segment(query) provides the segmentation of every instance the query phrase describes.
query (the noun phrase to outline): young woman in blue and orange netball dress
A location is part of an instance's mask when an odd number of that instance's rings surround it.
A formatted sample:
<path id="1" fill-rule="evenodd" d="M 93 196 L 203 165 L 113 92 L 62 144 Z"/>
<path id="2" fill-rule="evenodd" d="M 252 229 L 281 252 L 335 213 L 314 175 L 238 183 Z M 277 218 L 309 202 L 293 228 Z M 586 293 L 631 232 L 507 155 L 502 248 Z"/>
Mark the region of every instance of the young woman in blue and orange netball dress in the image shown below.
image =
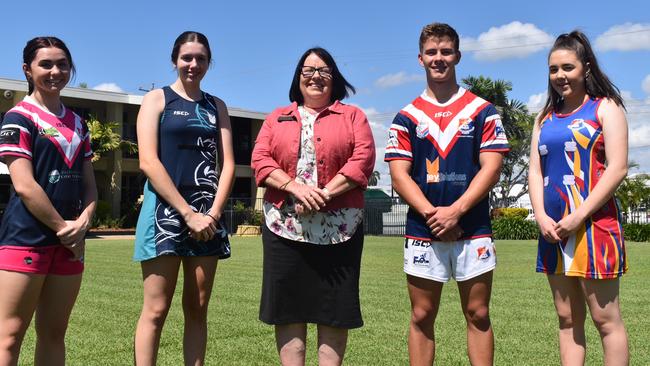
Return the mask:
<path id="1" fill-rule="evenodd" d="M 184 32 L 175 40 L 171 60 L 178 72 L 178 78 L 172 85 L 149 92 L 144 98 L 137 120 L 140 166 L 148 179 L 145 187 L 144 200 L 136 231 L 136 242 L 134 259 L 141 262 L 144 282 L 144 302 L 135 337 L 135 360 L 137 365 L 155 365 L 162 328 L 171 304 L 181 263 L 183 267 L 184 354 L 185 364 L 203 364 L 207 337 L 207 311 L 218 259 L 230 257 L 230 247 L 226 230 L 221 215 L 234 180 L 234 158 L 232 146 L 230 123 L 225 102 L 202 91 L 199 84 L 210 66 L 211 52 L 207 38 L 199 32 Z"/>
<path id="2" fill-rule="evenodd" d="M 535 125 L 532 138 L 529 177 L 530 196 L 541 234 L 539 241 L 537 271 L 547 274 L 559 320 L 559 342 L 562 365 L 583 365 L 585 357 L 585 335 L 584 326 L 587 306 L 602 339 L 606 365 L 626 365 L 629 360 L 627 338 L 619 307 L 619 277 L 628 270 L 619 210 L 613 196 L 616 189 L 627 173 L 627 126 L 622 99 L 617 89 L 600 69 L 591 47 L 585 35 L 578 31 L 559 36 L 549 54 L 549 82 L 547 102 Z"/>
<path id="3" fill-rule="evenodd" d="M 70 315 L 80 288 L 83 270 L 84 236 L 90 226 L 96 203 L 96 186 L 91 161 L 90 136 L 85 122 L 61 102 L 61 91 L 68 83 L 74 70 L 71 54 L 65 44 L 57 37 L 38 37 L 29 41 L 23 51 L 23 70 L 28 82 L 28 95 L 5 115 L 0 132 L 0 157 L 8 166 L 14 190 L 6 209 L 0 229 L 0 365 L 13 365 L 17 364 L 23 338 L 35 312 L 36 347 L 33 365 L 65 365 L 65 335 Z"/>

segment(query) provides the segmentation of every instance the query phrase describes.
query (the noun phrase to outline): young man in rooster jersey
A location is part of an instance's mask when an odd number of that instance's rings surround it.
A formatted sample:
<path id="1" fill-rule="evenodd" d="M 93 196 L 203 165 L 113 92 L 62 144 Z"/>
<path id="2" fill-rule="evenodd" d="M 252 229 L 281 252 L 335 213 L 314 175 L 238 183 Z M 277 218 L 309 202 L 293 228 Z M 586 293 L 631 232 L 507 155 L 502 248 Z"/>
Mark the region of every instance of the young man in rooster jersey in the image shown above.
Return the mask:
<path id="1" fill-rule="evenodd" d="M 489 216 L 488 194 L 499 178 L 503 155 L 509 148 L 500 117 L 493 105 L 459 86 L 456 79 L 455 68 L 461 58 L 458 33 L 447 24 L 434 23 L 424 27 L 420 36 L 420 51 L 418 58 L 426 74 L 427 88 L 422 94 L 397 114 L 390 128 L 385 158 L 389 163 L 393 187 L 410 206 L 407 216 L 404 263 L 412 311 L 409 334 L 409 353 L 411 365 L 432 365 L 435 353 L 434 322 L 438 311 L 443 284 L 453 278 L 457 281 L 463 310 L 467 324 L 468 354 L 472 365 L 488 365 L 493 363 L 493 335 L 489 315 L 492 274 L 496 261 Z"/>

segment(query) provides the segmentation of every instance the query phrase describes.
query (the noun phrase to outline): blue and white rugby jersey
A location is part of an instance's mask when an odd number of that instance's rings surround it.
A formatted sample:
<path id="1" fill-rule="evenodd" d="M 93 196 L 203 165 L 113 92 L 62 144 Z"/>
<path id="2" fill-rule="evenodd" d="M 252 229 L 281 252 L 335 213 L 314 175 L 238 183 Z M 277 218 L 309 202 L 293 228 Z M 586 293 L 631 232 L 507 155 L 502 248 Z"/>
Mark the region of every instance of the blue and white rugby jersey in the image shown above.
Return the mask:
<path id="1" fill-rule="evenodd" d="M 389 131 L 389 136 L 384 160 L 388 162 L 392 160 L 408 160 L 412 162 L 411 176 L 430 202 L 435 206 L 450 206 L 466 191 L 470 183 L 480 169 L 479 156 L 480 152 L 509 152 L 508 141 L 498 113 L 493 105 L 463 88 L 459 88 L 458 92 L 446 103 L 441 104 L 426 95 L 426 91 L 399 112 L 394 119 Z M 487 196 L 460 219 L 459 224 L 464 232 L 463 239 L 491 236 L 488 196 Z M 413 209 L 408 210 L 405 237 L 410 238 L 428 240 L 440 240 L 432 235 L 423 218 Z"/>

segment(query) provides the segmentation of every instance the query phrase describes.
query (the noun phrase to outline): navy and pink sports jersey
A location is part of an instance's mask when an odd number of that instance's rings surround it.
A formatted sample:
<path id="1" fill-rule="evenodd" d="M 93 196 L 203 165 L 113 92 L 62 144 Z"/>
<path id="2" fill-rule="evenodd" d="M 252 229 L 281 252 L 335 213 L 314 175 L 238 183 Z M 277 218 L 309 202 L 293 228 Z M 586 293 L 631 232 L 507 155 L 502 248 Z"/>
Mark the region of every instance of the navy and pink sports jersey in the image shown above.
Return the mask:
<path id="1" fill-rule="evenodd" d="M 543 176 L 544 207 L 545 213 L 557 222 L 577 209 L 588 196 L 598 183 L 606 167 L 605 142 L 601 122 L 598 117 L 598 109 L 603 99 L 588 99 L 578 111 L 566 115 L 551 113 L 542 120 L 538 146 L 541 169 Z M 627 271 L 627 262 L 619 209 L 613 196 L 607 202 L 581 225 L 575 233 L 558 243 L 549 243 L 541 236 L 539 237 L 537 267 L 538 272 L 576 276 L 594 279 L 617 278 Z"/>
<path id="2" fill-rule="evenodd" d="M 430 202 L 435 206 L 450 206 L 466 191 L 471 181 L 480 169 L 479 156 L 480 152 L 509 152 L 508 141 L 498 113 L 493 105 L 463 88 L 459 88 L 458 92 L 446 103 L 441 104 L 426 95 L 426 91 L 399 112 L 394 119 L 389 131 L 389 137 L 385 155 L 385 161 L 402 159 L 412 161 L 411 176 Z M 463 239 L 491 236 L 488 196 L 487 196 L 460 219 L 459 224 L 464 231 Z M 410 207 L 408 212 L 405 237 L 424 240 L 440 240 L 432 235 L 423 217 Z"/>
<path id="3" fill-rule="evenodd" d="M 34 178 L 43 189 L 59 214 L 66 220 L 76 219 L 83 210 L 83 162 L 92 157 L 89 131 L 84 121 L 70 109 L 63 107 L 61 115 L 57 116 L 39 106 L 32 98 L 28 96 L 5 114 L 0 132 L 0 160 L 10 156 L 29 159 L 32 163 Z M 43 224 L 30 213 L 20 198 L 13 192 L 4 213 L 0 231 L 0 245 L 31 246 L 48 246 L 60 243 L 55 232 Z"/>

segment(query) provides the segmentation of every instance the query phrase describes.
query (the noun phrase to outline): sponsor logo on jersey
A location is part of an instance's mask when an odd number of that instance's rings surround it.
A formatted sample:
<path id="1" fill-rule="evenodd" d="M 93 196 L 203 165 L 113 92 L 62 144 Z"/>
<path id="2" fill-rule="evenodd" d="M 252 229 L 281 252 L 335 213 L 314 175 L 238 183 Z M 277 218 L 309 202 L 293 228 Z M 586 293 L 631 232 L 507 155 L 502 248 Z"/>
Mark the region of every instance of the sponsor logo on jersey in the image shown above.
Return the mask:
<path id="1" fill-rule="evenodd" d="M 462 135 L 466 136 L 471 134 L 474 130 L 474 121 L 468 118 L 461 118 L 459 121 L 459 130 Z"/>
<path id="2" fill-rule="evenodd" d="M 429 256 L 429 252 L 416 252 L 416 255 L 413 256 L 413 264 L 417 266 L 428 266 L 430 262 Z"/>
<path id="3" fill-rule="evenodd" d="M 20 131 L 18 128 L 6 127 L 1 129 L 0 132 L 0 144 L 18 144 L 20 140 Z"/>
<path id="4" fill-rule="evenodd" d="M 449 117 L 453 115 L 453 112 L 449 111 L 440 111 L 442 112 L 437 112 L 434 114 L 434 118 L 445 118 Z"/>
<path id="5" fill-rule="evenodd" d="M 417 125 L 416 130 L 416 136 L 421 139 L 425 139 L 429 133 L 429 128 L 427 123 L 425 122 L 421 122 Z"/>
<path id="6" fill-rule="evenodd" d="M 574 119 L 567 127 L 572 130 L 577 130 L 582 128 L 583 126 L 584 128 L 584 119 Z"/>
<path id="7" fill-rule="evenodd" d="M 39 128 L 39 135 L 45 137 L 56 137 L 60 135 L 59 131 L 54 127 L 51 127 L 47 128 Z"/>
<path id="8" fill-rule="evenodd" d="M 27 256 L 28 257 L 24 257 L 24 263 L 27 265 L 31 265 L 33 261 L 31 257 Z"/>
<path id="9" fill-rule="evenodd" d="M 439 169 L 439 158 L 436 158 L 432 163 L 430 160 L 426 159 L 427 177 L 427 183 L 436 183 L 440 182 Z"/>
<path id="10" fill-rule="evenodd" d="M 61 176 L 58 170 L 55 169 L 50 172 L 48 176 L 48 181 L 53 184 L 55 184 L 60 181 L 61 177 Z"/>
<path id="11" fill-rule="evenodd" d="M 460 174 L 453 172 L 445 173 L 441 173 L 439 167 L 439 158 L 437 158 L 433 161 L 426 159 L 427 169 L 427 176 L 426 174 L 427 183 L 453 182 L 467 182 L 467 174 Z"/>
<path id="12" fill-rule="evenodd" d="M 216 116 L 213 114 L 208 112 L 207 115 L 208 115 L 208 119 L 211 125 L 212 123 L 212 125 L 216 124 Z"/>
<path id="13" fill-rule="evenodd" d="M 422 240 L 413 239 L 410 244 L 414 247 L 422 247 L 427 248 L 431 246 L 431 242 Z"/>
<path id="14" fill-rule="evenodd" d="M 496 119 L 495 122 L 495 134 L 497 138 L 506 138 L 506 134 L 501 120 L 500 119 Z"/>
<path id="15" fill-rule="evenodd" d="M 399 146 L 398 138 L 397 136 L 397 132 L 393 130 L 389 130 L 388 133 L 388 141 L 387 146 L 390 147 L 395 147 L 395 148 Z"/>
<path id="16" fill-rule="evenodd" d="M 186 111 L 182 111 L 176 110 L 177 111 L 173 111 L 173 115 L 178 116 L 189 116 L 190 114 L 190 113 Z"/>
<path id="17" fill-rule="evenodd" d="M 486 260 L 491 257 L 490 251 L 488 247 L 484 246 L 477 248 L 477 258 L 480 260 Z"/>

